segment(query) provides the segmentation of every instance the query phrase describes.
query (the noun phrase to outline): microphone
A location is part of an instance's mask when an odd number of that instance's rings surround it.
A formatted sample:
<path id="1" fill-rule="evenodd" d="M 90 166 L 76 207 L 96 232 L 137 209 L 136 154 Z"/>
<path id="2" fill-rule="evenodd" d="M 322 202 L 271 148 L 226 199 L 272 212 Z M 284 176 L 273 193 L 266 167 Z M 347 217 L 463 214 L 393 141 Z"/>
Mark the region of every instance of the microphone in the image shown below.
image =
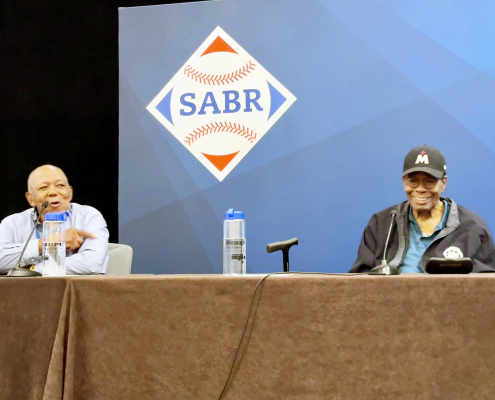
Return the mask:
<path id="1" fill-rule="evenodd" d="M 41 210 L 36 221 L 32 230 L 20 255 L 18 260 L 13 268 L 8 272 L 7 276 L 21 277 L 30 276 L 41 276 L 41 274 L 35 271 L 32 271 L 28 269 L 22 268 L 20 266 L 22 258 L 34 232 L 40 220 L 42 214 L 45 209 L 49 206 L 49 202 L 45 200 L 42 204 Z"/>
<path id="2" fill-rule="evenodd" d="M 283 268 L 284 272 L 289 272 L 289 251 L 292 245 L 298 245 L 298 238 L 294 237 L 294 238 L 284 241 L 271 243 L 267 245 L 267 252 L 270 253 L 280 250 L 282 250 L 283 254 Z"/>
<path id="3" fill-rule="evenodd" d="M 386 259 L 386 254 L 391 232 L 393 226 L 394 220 L 397 214 L 397 210 L 392 210 L 391 215 L 391 221 L 386 241 L 384 251 L 383 258 L 380 265 L 374 268 L 367 273 L 370 275 L 399 275 L 400 271 L 396 268 L 388 265 Z"/>

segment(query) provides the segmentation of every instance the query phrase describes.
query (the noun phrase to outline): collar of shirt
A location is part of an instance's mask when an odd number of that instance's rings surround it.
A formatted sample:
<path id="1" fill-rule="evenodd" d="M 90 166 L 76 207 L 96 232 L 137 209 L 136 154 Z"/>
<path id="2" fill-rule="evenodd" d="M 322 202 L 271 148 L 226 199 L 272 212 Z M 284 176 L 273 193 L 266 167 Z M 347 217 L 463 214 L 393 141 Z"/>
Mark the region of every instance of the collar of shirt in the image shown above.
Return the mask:
<path id="1" fill-rule="evenodd" d="M 38 239 L 40 238 L 43 232 L 43 224 L 44 223 L 40 222 L 36 225 L 36 231 L 37 229 L 36 235 Z M 36 207 L 33 207 L 33 209 L 31 213 L 31 218 L 33 222 L 33 224 L 35 224 L 38 217 L 38 213 Z M 71 205 L 70 203 L 69 208 L 67 211 L 69 212 L 69 216 L 72 216 L 72 203 Z"/>
<path id="2" fill-rule="evenodd" d="M 399 268 L 401 273 L 422 273 L 420 266 L 421 259 L 426 250 L 436 237 L 441 230 L 445 227 L 449 215 L 450 207 L 449 203 L 444 200 L 444 213 L 440 223 L 436 226 L 432 235 L 430 236 L 423 236 L 422 232 L 412 212 L 412 208 L 409 206 L 409 246 L 403 262 Z"/>
<path id="3" fill-rule="evenodd" d="M 426 237 L 422 235 L 422 232 L 417 221 L 414 216 L 412 209 L 412 207 L 409 207 L 409 219 L 410 223 L 412 222 L 419 233 L 420 233 L 422 238 L 426 238 L 435 237 L 438 232 L 442 230 L 445 226 L 447 221 L 450 209 L 450 206 L 446 200 L 443 200 L 444 206 L 444 213 L 441 220 L 437 226 L 435 227 L 434 231 L 431 236 Z"/>

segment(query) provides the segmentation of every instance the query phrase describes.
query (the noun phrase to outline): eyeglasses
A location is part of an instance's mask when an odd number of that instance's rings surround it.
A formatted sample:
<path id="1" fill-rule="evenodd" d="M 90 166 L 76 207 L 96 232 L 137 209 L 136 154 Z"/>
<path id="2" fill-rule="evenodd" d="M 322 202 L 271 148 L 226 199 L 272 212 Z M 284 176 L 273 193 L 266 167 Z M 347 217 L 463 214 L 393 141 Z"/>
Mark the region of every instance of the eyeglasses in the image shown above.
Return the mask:
<path id="1" fill-rule="evenodd" d="M 416 188 L 421 184 L 419 183 L 423 182 L 423 186 L 428 189 L 433 189 L 436 185 L 439 180 L 439 179 L 433 177 L 424 179 L 425 180 L 421 180 L 413 176 L 414 177 L 407 177 L 404 179 L 407 186 L 411 188 Z"/>

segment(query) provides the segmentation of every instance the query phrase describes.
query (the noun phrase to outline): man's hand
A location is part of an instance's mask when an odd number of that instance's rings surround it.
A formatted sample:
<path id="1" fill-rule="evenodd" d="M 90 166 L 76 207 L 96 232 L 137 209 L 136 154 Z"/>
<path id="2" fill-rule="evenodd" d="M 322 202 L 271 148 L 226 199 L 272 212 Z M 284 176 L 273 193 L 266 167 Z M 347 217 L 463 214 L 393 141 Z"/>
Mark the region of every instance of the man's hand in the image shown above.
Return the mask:
<path id="1" fill-rule="evenodd" d="M 83 243 L 85 238 L 95 239 L 97 235 L 90 233 L 83 230 L 78 230 L 74 228 L 69 228 L 71 229 L 66 230 L 66 251 L 76 251 L 80 248 Z"/>
<path id="2" fill-rule="evenodd" d="M 78 230 L 74 228 L 69 228 L 71 229 L 66 230 L 66 252 L 72 251 L 76 251 L 80 248 L 83 243 L 85 238 L 95 239 L 97 235 L 90 233 L 83 230 Z M 60 233 L 48 236 L 48 242 L 60 242 Z M 43 240 L 39 238 L 39 254 L 42 255 Z"/>

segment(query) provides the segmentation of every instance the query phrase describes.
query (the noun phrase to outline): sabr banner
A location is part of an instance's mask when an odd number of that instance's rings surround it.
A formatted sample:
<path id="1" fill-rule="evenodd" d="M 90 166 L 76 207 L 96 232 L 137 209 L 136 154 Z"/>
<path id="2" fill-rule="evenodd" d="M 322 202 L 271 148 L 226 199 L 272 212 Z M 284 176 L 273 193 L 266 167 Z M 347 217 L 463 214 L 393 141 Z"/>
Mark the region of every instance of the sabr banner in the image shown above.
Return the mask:
<path id="1" fill-rule="evenodd" d="M 223 216 L 229 208 L 243 211 L 246 219 L 247 272 L 260 273 L 282 271 L 281 254 L 266 254 L 266 244 L 297 237 L 300 244 L 291 249 L 291 269 L 303 271 L 347 272 L 353 264 L 364 228 L 374 213 L 406 200 L 401 177 L 404 157 L 412 147 L 427 144 L 442 150 L 449 167 L 449 179 L 445 195 L 481 216 L 495 233 L 495 215 L 485 201 L 495 196 L 495 186 L 490 184 L 495 166 L 495 115 L 493 111 L 495 87 L 495 24 L 489 23 L 486 1 L 474 8 L 470 2 L 460 1 L 446 11 L 443 2 L 344 0 L 216 0 L 119 9 L 119 241 L 134 248 L 133 273 L 222 273 Z M 432 162 L 422 154 L 417 163 Z"/>

